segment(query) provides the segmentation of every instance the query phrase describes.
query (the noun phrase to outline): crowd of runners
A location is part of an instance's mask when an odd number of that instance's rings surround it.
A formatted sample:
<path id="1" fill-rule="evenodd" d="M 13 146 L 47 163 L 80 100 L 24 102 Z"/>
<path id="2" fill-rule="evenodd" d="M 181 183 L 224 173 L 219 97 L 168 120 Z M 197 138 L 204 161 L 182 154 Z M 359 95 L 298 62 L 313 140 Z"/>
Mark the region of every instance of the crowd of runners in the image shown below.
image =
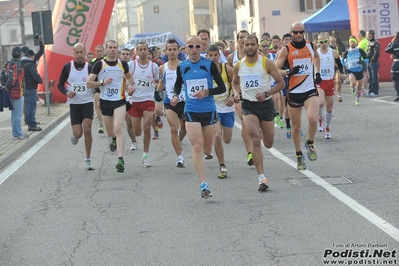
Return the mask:
<path id="1" fill-rule="evenodd" d="M 150 167 L 150 142 L 159 137 L 159 131 L 163 126 L 162 117 L 164 113 L 170 127 L 171 143 L 176 156 L 176 168 L 185 168 L 185 162 L 182 141 L 186 136 L 192 147 L 192 162 L 200 182 L 200 194 L 202 198 L 212 197 L 206 178 L 205 160 L 214 158 L 213 149 L 220 166 L 218 178 L 225 179 L 228 175 L 228 160 L 225 160 L 224 146 L 231 141 L 236 113 L 242 124 L 241 134 L 246 154 L 246 164 L 255 166 L 258 176 L 258 191 L 265 191 L 270 186 L 264 172 L 262 146 L 270 149 L 273 145 L 275 127 L 285 128 L 285 138 L 293 140 L 298 170 L 306 170 L 305 157 L 310 161 L 318 160 L 314 139 L 317 131 L 324 132 L 325 139 L 332 139 L 331 125 L 335 92 L 337 88 L 337 102 L 341 102 L 341 83 L 350 73 L 351 89 L 355 95 L 355 104 L 359 106 L 359 98 L 364 88 L 364 66 L 369 60 L 363 49 L 357 49 L 358 39 L 353 36 L 349 39 L 350 47 L 341 57 L 335 46 L 335 39 L 322 31 L 313 42 L 305 40 L 305 29 L 302 23 L 297 22 L 292 24 L 290 31 L 281 37 L 264 33 L 260 39 L 244 30 L 237 33 L 235 44 L 219 42 L 210 45 L 210 32 L 204 28 L 195 35 L 189 36 L 182 48 L 175 39 L 168 40 L 163 56 L 157 48 L 149 47 L 147 43 L 141 41 L 134 47 L 128 43 L 121 49 L 116 41 L 110 40 L 103 46 L 97 45 L 94 53 L 87 53 L 83 44 L 79 43 L 73 46 L 74 60 L 65 64 L 60 75 L 58 89 L 68 97 L 72 130 L 71 141 L 75 146 L 84 135 L 86 170 L 94 170 L 91 160 L 92 134 L 92 120 L 97 116 L 100 126 L 97 132 L 109 136 L 109 149 L 117 152 L 116 167 L 117 173 L 123 173 L 126 167 L 124 157 L 125 148 L 124 121 L 131 143 L 130 150 L 137 150 L 142 145 L 142 167 Z M 301 124 L 302 110 L 307 118 L 307 140 L 301 144 Z M 143 143 L 138 145 L 136 137 L 143 135 Z"/>

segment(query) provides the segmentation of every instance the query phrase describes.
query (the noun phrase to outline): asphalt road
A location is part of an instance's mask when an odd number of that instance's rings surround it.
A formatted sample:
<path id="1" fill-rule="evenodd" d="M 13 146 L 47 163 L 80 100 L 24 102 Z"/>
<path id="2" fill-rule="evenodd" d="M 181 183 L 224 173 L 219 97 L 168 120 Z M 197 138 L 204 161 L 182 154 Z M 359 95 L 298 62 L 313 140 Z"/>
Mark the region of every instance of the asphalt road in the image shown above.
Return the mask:
<path id="1" fill-rule="evenodd" d="M 307 161 L 308 171 L 297 171 L 293 143 L 285 138 L 285 130 L 276 128 L 274 146 L 272 150 L 263 149 L 265 172 L 271 187 L 265 194 L 257 191 L 258 181 L 255 169 L 246 165 L 246 153 L 241 139 L 238 120 L 234 130 L 232 143 L 225 146 L 225 156 L 228 169 L 228 179 L 218 180 L 218 164 L 216 159 L 206 161 L 208 181 L 213 197 L 206 200 L 200 198 L 199 185 L 191 159 L 191 149 L 188 139 L 184 139 L 186 169 L 175 168 L 176 157 L 170 142 L 169 128 L 166 122 L 158 140 L 152 141 L 150 151 L 151 168 L 146 169 L 141 166 L 142 138 L 139 136 L 139 151 L 129 151 L 130 143 L 126 144 L 125 164 L 127 168 L 124 174 L 115 173 L 116 154 L 109 151 L 107 137 L 94 132 L 92 159 L 95 171 L 84 171 L 84 148 L 82 139 L 75 147 L 68 141 L 71 131 L 68 119 L 1 174 L 10 176 L 0 187 L 0 266 L 109 265 L 329 265 L 333 259 L 343 260 L 344 265 L 377 265 L 384 260 L 392 262 L 387 265 L 398 265 L 399 235 L 398 118 L 399 104 L 393 103 L 392 88 L 381 91 L 378 99 L 361 98 L 360 106 L 355 106 L 353 97 L 345 90 L 342 103 L 336 103 L 331 128 L 332 140 L 325 140 L 322 133 L 317 134 L 315 142 L 319 159 L 315 162 Z M 303 132 L 308 129 L 304 118 Z M 371 261 L 360 264 L 360 259 Z"/>

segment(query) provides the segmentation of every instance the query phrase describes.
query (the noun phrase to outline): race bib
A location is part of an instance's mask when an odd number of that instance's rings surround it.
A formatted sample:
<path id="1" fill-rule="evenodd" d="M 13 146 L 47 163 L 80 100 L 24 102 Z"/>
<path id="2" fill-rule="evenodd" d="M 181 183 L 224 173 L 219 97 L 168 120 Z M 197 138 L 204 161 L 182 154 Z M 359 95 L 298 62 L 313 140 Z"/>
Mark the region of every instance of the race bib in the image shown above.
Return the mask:
<path id="1" fill-rule="evenodd" d="M 240 77 L 241 79 L 242 89 L 244 90 L 248 90 L 263 86 L 262 85 L 262 81 L 261 76 L 260 74 L 245 74 Z"/>
<path id="2" fill-rule="evenodd" d="M 320 68 L 320 73 L 323 79 L 331 79 L 334 75 L 334 69 L 332 69 L 330 64 L 325 64 L 327 65 L 321 65 Z"/>
<path id="3" fill-rule="evenodd" d="M 201 79 L 188 80 L 186 81 L 188 98 L 195 99 L 198 97 L 193 97 L 192 95 L 196 92 L 202 90 L 207 89 L 207 79 L 205 78 Z"/>
<path id="4" fill-rule="evenodd" d="M 72 91 L 76 93 L 78 95 L 86 94 L 87 92 L 87 90 L 86 83 L 73 83 L 71 87 L 72 87 Z"/>
<path id="5" fill-rule="evenodd" d="M 293 61 L 293 65 L 296 66 L 300 66 L 300 69 L 297 75 L 313 75 L 313 70 L 310 58 L 306 58 L 304 59 L 294 59 Z"/>
<path id="6" fill-rule="evenodd" d="M 349 62 L 349 68 L 351 69 L 355 68 L 359 66 L 358 61 L 360 61 L 356 58 L 354 59 L 350 59 Z"/>
<path id="7" fill-rule="evenodd" d="M 152 88 L 151 83 L 152 83 L 151 80 L 147 79 L 148 78 L 138 77 L 140 78 L 136 78 L 135 83 L 135 88 L 138 89 L 142 89 L 147 90 Z"/>

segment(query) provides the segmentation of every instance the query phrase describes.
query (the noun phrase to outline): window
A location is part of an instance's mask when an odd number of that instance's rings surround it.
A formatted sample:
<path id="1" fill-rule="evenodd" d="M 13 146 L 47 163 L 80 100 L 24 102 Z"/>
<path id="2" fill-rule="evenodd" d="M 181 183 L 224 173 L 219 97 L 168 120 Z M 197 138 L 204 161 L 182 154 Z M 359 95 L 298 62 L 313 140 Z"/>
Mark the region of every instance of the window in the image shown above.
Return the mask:
<path id="1" fill-rule="evenodd" d="M 240 6 L 244 6 L 245 4 L 245 0 L 234 0 L 234 8 L 236 9 L 240 7 Z"/>
<path id="2" fill-rule="evenodd" d="M 301 12 L 310 11 L 316 11 L 322 8 L 332 0 L 300 0 L 299 2 L 300 6 L 300 10 Z"/>
<path id="3" fill-rule="evenodd" d="M 17 35 L 17 31 L 16 29 L 12 29 L 8 32 L 10 32 L 10 43 L 13 43 L 18 42 Z"/>

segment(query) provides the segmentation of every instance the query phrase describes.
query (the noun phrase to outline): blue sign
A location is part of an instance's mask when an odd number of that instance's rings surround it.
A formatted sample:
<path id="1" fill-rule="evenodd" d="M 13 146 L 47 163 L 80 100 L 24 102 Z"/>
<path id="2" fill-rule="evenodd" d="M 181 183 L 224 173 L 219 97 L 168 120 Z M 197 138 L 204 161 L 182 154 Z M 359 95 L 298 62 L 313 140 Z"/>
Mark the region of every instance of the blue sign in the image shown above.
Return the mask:
<path id="1" fill-rule="evenodd" d="M 276 10 L 272 11 L 272 16 L 280 16 L 281 15 L 280 10 Z"/>

